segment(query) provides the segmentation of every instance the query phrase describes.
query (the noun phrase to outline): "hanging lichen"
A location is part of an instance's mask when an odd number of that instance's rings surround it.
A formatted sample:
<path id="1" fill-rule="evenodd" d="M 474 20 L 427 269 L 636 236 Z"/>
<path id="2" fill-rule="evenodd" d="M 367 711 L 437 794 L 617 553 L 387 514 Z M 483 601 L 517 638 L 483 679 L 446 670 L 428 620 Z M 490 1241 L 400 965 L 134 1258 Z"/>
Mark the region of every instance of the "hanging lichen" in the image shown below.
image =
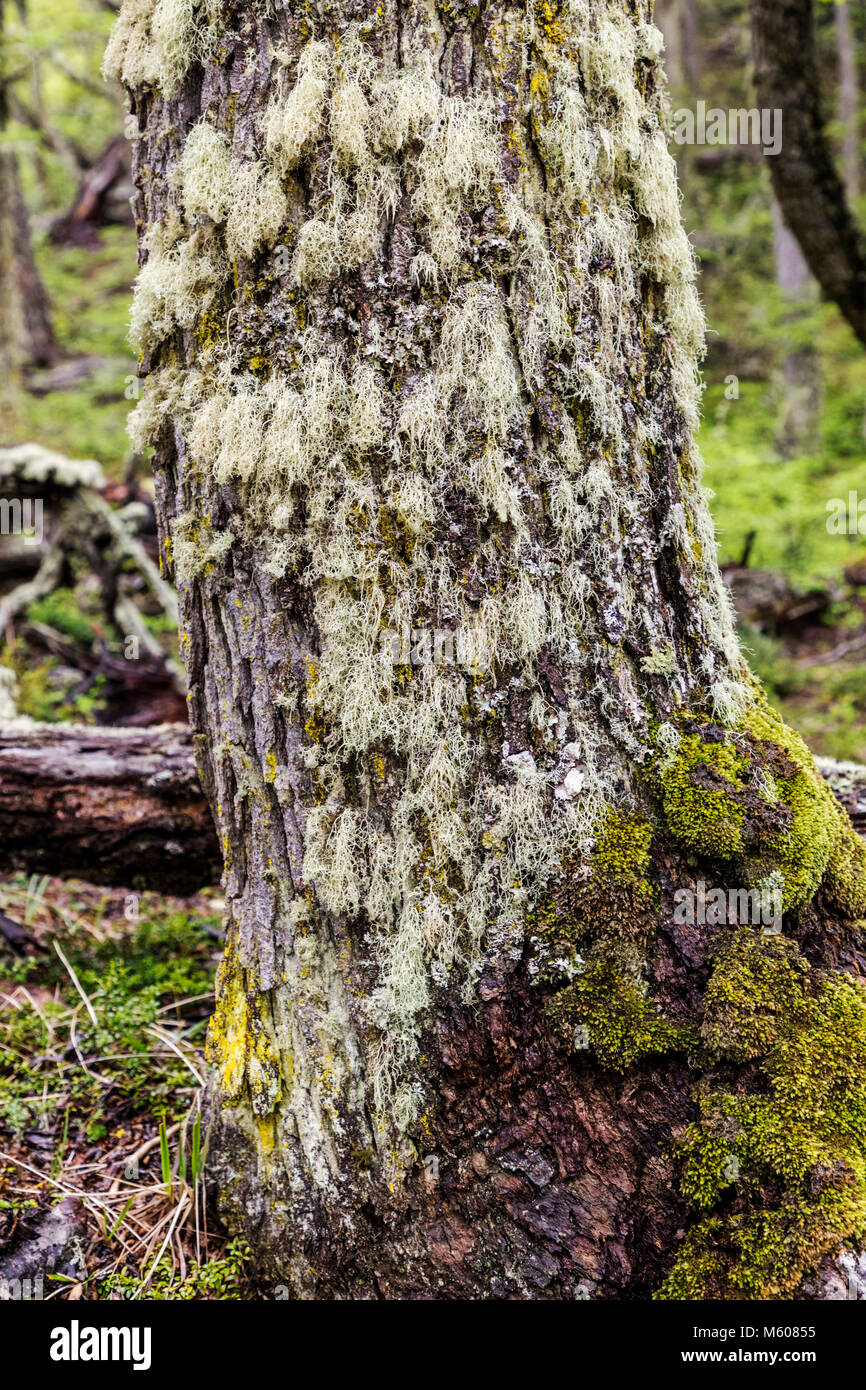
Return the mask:
<path id="1" fill-rule="evenodd" d="M 221 110 L 207 111 L 191 129 L 168 190 L 172 211 L 150 233 L 132 315 L 135 337 L 150 353 L 181 330 L 197 348 L 197 368 L 180 375 L 172 364 L 153 374 L 133 425 L 138 443 L 155 442 L 168 417 L 206 490 L 236 499 L 227 526 L 183 512 L 173 531 L 182 581 L 214 571 L 237 543 L 278 583 L 299 581 L 310 593 L 317 644 L 314 678 L 280 698 L 297 702 L 317 797 L 306 818 L 304 874 L 327 911 L 368 921 L 380 970 L 367 1015 L 382 1038 L 374 1083 L 377 1106 L 406 1125 L 418 1103 L 409 1068 L 431 990 L 455 982 L 470 995 L 488 942 L 512 938 L 546 887 L 591 846 L 603 809 L 632 795 L 609 754 L 608 738 L 637 760 L 649 749 L 648 679 L 664 683 L 674 704 L 697 676 L 632 586 L 623 559 L 648 498 L 652 452 L 671 440 L 670 398 L 676 403 L 680 478 L 661 532 L 689 577 L 701 679 L 719 719 L 737 719 L 747 699 L 728 599 L 715 568 L 713 533 L 688 432 L 697 415 L 696 361 L 703 330 L 691 248 L 680 224 L 674 166 L 665 149 L 660 98 L 642 96 L 661 36 L 611 2 L 605 9 L 571 0 L 556 20 L 547 6 L 526 5 L 519 44 L 533 75 L 522 125 L 511 117 L 493 33 L 487 77 L 465 95 L 444 92 L 431 51 L 412 51 L 399 69 L 377 55 L 374 22 L 310 34 L 296 59 L 279 49 L 270 52 L 272 97 L 260 123 L 257 149 L 237 148 Z M 186 67 L 214 49 L 213 6 L 126 3 L 106 63 L 127 82 L 175 91 Z M 328 288 L 338 277 L 375 264 L 401 207 L 414 223 L 412 314 L 387 342 L 326 309 Z M 237 263 L 286 304 L 285 345 L 258 355 L 232 329 L 255 305 L 236 290 Z M 454 662 L 394 663 L 392 636 L 423 628 L 454 634 Z M 384 813 L 373 792 L 346 789 L 385 747 L 400 764 Z M 494 733 L 519 692 L 527 699 L 527 739 L 515 750 Z M 509 170 L 510 149 L 534 139 L 548 175 L 541 185 Z M 449 548 L 455 508 L 478 535 L 466 567 Z M 658 396 L 643 364 L 662 353 L 671 390 Z M 540 661 L 558 671 L 562 692 L 552 701 L 539 686 Z M 625 651 L 622 635 L 642 631 L 643 659 Z M 541 533 L 532 499 L 540 490 L 550 520 Z M 286 912 L 291 890 L 274 891 L 272 911 Z M 647 313 L 647 280 L 657 309 Z"/>

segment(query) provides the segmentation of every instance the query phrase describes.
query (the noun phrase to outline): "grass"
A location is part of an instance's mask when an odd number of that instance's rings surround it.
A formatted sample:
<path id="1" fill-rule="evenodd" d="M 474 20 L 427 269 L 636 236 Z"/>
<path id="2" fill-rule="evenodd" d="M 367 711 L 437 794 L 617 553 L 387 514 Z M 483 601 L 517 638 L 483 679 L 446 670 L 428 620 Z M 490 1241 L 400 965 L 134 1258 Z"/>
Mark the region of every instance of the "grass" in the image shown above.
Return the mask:
<path id="1" fill-rule="evenodd" d="M 28 928 L 31 937 L 24 954 L 13 958 L 0 942 L 0 1235 L 7 1243 L 57 1201 L 74 1194 L 83 1208 L 83 1266 L 76 1278 L 57 1278 L 55 1297 L 173 1299 L 250 1297 L 244 1247 L 208 1229 L 203 1190 L 207 1140 L 200 1114 L 203 1035 L 212 1004 L 213 980 L 221 943 L 221 900 L 208 892 L 188 902 L 13 875 L 0 883 L 0 911 Z"/>

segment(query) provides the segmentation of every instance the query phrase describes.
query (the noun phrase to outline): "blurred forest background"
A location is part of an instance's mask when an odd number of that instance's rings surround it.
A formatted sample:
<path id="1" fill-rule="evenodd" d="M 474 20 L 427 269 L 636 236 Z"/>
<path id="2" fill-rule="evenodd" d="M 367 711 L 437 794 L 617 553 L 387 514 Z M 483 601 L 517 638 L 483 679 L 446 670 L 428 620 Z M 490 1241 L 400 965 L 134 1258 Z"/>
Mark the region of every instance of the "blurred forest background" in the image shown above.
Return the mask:
<path id="1" fill-rule="evenodd" d="M 137 260 L 123 94 L 100 78 L 101 57 L 119 5 L 112 0 L 0 0 L 0 496 L 13 494 L 25 473 L 65 528 L 63 546 L 49 527 L 41 546 L 0 537 L 0 717 L 14 711 L 39 721 L 147 725 L 186 718 L 171 597 L 160 584 L 148 462 L 134 453 L 124 426 L 141 388 L 126 330 Z M 246 1286 L 241 1249 L 200 1240 L 195 1109 L 203 1034 L 220 938 L 217 890 L 183 899 L 96 889 L 35 876 L 9 875 L 0 882 L 0 1234 L 10 1240 L 46 1202 L 70 1204 L 78 1254 L 58 1266 L 59 1291 L 70 1297 L 232 1297 Z M 866 536 L 829 531 L 827 504 L 857 491 L 866 515 L 866 354 L 834 305 L 823 302 L 773 199 L 766 161 L 756 146 L 677 146 L 685 224 L 700 260 L 709 331 L 701 444 L 724 564 L 752 664 L 789 720 L 822 756 L 866 762 Z M 672 107 L 754 107 L 747 0 L 657 0 L 656 21 L 665 32 Z M 820 69 L 828 134 L 861 226 L 866 226 L 866 0 L 815 0 Z M 67 468 L 47 451 L 86 463 Z M 130 637 L 142 659 L 127 661 Z"/>
<path id="2" fill-rule="evenodd" d="M 825 755 L 866 761 L 866 537 L 828 533 L 826 503 L 858 488 L 866 499 L 866 356 L 834 305 L 823 303 L 773 200 L 765 159 L 757 146 L 672 146 L 679 163 L 685 223 L 699 257 L 709 329 L 702 447 L 724 563 L 733 587 L 753 663 L 792 723 Z M 5 395 L 0 443 L 35 442 L 71 457 L 99 461 L 114 504 L 135 501 L 149 491 L 147 462 L 133 455 L 124 421 L 138 394 L 136 361 L 127 339 L 130 288 L 137 266 L 122 93 L 102 82 L 99 64 L 117 7 L 115 0 L 3 0 L 3 62 L 0 108 L 4 190 L 2 239 L 25 305 L 2 375 Z M 19 710 L 40 719 L 124 719 L 123 697 L 134 722 L 176 713 L 170 696 L 137 715 L 139 697 L 112 688 L 112 671 L 89 664 L 86 681 L 70 685 L 73 662 L 33 631 L 33 621 L 81 645 L 90 635 L 117 652 L 118 633 L 107 623 L 94 577 L 85 573 L 21 615 L 0 658 L 19 673 Z M 753 106 L 747 0 L 657 0 L 656 19 L 665 33 L 672 108 Z M 827 126 L 854 207 L 866 222 L 866 176 L 862 176 L 866 121 L 866 2 L 818 0 L 815 5 Z M 171 647 L 170 621 L 157 603 L 143 603 L 143 618 L 165 648 Z"/>

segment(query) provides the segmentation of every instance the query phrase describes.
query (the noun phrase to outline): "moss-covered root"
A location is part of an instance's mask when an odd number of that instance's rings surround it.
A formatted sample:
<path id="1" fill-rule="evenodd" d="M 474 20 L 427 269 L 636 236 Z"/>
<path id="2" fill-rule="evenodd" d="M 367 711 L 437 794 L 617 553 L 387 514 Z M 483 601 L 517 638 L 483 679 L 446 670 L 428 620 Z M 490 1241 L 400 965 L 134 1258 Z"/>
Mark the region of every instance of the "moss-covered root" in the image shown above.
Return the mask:
<path id="1" fill-rule="evenodd" d="M 681 1189 L 698 1216 L 658 1297 L 665 1299 L 749 1298 L 774 1299 L 791 1297 L 807 1273 L 844 1243 L 866 1237 L 866 985 L 845 974 L 812 971 L 792 942 L 741 931 L 727 938 L 718 953 L 707 997 L 702 1039 L 720 1063 L 753 1061 L 758 1068 L 748 1089 L 707 1088 L 701 1097 L 701 1116 L 680 1141 Z"/>
<path id="2" fill-rule="evenodd" d="M 783 910 L 790 913 L 805 908 L 823 884 L 832 908 L 851 920 L 866 914 L 866 847 L 856 839 L 846 816 L 815 769 L 813 757 L 799 735 L 788 729 L 757 688 L 755 703 L 735 728 L 725 728 L 695 716 L 681 715 L 676 728 L 667 724 L 649 775 L 668 828 L 677 843 L 704 862 L 722 867 L 752 888 L 769 881 L 781 885 Z"/>

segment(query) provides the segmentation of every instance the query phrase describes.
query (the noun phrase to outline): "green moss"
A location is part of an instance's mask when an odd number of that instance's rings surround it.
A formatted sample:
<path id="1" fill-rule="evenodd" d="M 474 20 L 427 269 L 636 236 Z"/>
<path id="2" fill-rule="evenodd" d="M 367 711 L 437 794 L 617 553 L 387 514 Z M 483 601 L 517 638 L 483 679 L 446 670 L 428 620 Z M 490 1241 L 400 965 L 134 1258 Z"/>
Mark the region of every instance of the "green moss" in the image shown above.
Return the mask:
<path id="1" fill-rule="evenodd" d="M 674 752 L 661 752 L 654 762 L 649 776 L 673 839 L 702 860 L 729 865 L 743 884 L 755 887 L 774 874 L 783 876 L 783 910 L 796 912 L 811 901 L 826 875 L 840 905 L 851 916 L 860 915 L 866 904 L 866 854 L 852 837 L 848 820 L 815 768 L 813 757 L 801 738 L 782 721 L 756 685 L 754 704 L 736 728 L 729 729 L 688 714 L 679 717 L 680 744 Z"/>
<path id="2" fill-rule="evenodd" d="M 866 913 L 866 844 L 847 823 L 843 828 L 842 837 L 828 864 L 825 885 L 832 905 L 846 916 L 855 919 Z"/>
<path id="3" fill-rule="evenodd" d="M 696 1037 L 672 1024 L 643 993 L 639 984 L 623 976 L 607 961 L 595 961 L 568 987 L 558 993 L 548 1006 L 547 1012 L 557 1033 L 578 1048 L 588 1045 L 601 1065 L 619 1071 L 624 1071 L 643 1056 L 690 1048 L 697 1042 Z"/>
<path id="4" fill-rule="evenodd" d="M 789 1296 L 823 1256 L 866 1234 L 866 986 L 846 974 L 811 971 L 794 946 L 783 940 L 747 940 L 743 932 L 719 954 L 708 993 L 707 1031 L 732 1059 L 761 1058 L 755 1093 L 707 1090 L 701 1098 L 702 1115 L 681 1140 L 681 1190 L 699 1212 L 719 1209 L 695 1223 L 659 1296 L 665 1299 L 713 1298 L 779 1299 Z"/>
<path id="5" fill-rule="evenodd" d="M 652 839 L 652 827 L 636 815 L 627 815 L 612 811 L 607 818 L 597 839 L 592 858 L 593 870 L 602 880 L 624 886 L 647 887 L 646 876 L 650 863 L 650 850 Z"/>
<path id="6" fill-rule="evenodd" d="M 679 843 L 708 859 L 728 860 L 740 854 L 743 848 L 742 834 L 744 815 L 735 795 L 746 766 L 744 756 L 727 742 L 709 742 L 699 733 L 684 736 L 673 764 L 662 778 L 662 805 L 668 827 Z"/>
<path id="7" fill-rule="evenodd" d="M 774 749 L 781 749 L 793 766 L 790 776 L 776 776 L 775 783 L 781 803 L 790 811 L 790 825 L 768 844 L 766 854 L 768 869 L 778 868 L 785 876 L 784 907 L 799 907 L 811 900 L 819 886 L 832 856 L 842 841 L 848 821 L 829 789 L 817 772 L 811 752 L 797 733 L 787 727 L 762 696 L 749 713 L 744 726 L 748 734 L 760 741 L 756 747 L 770 760 L 774 758 Z"/>
<path id="8" fill-rule="evenodd" d="M 30 621 L 45 624 L 61 634 L 86 647 L 90 647 L 100 635 L 96 627 L 85 615 L 74 592 L 70 589 L 61 587 L 29 606 L 27 616 Z"/>
<path id="9" fill-rule="evenodd" d="M 762 1056 L 778 1041 L 781 1030 L 788 1028 L 804 1007 L 804 980 L 809 968 L 793 943 L 781 936 L 762 936 L 746 930 L 724 934 L 717 947 L 715 968 L 705 995 L 705 1012 L 701 1033 L 703 1042 L 711 1051 L 738 1061 L 748 1061 Z"/>

